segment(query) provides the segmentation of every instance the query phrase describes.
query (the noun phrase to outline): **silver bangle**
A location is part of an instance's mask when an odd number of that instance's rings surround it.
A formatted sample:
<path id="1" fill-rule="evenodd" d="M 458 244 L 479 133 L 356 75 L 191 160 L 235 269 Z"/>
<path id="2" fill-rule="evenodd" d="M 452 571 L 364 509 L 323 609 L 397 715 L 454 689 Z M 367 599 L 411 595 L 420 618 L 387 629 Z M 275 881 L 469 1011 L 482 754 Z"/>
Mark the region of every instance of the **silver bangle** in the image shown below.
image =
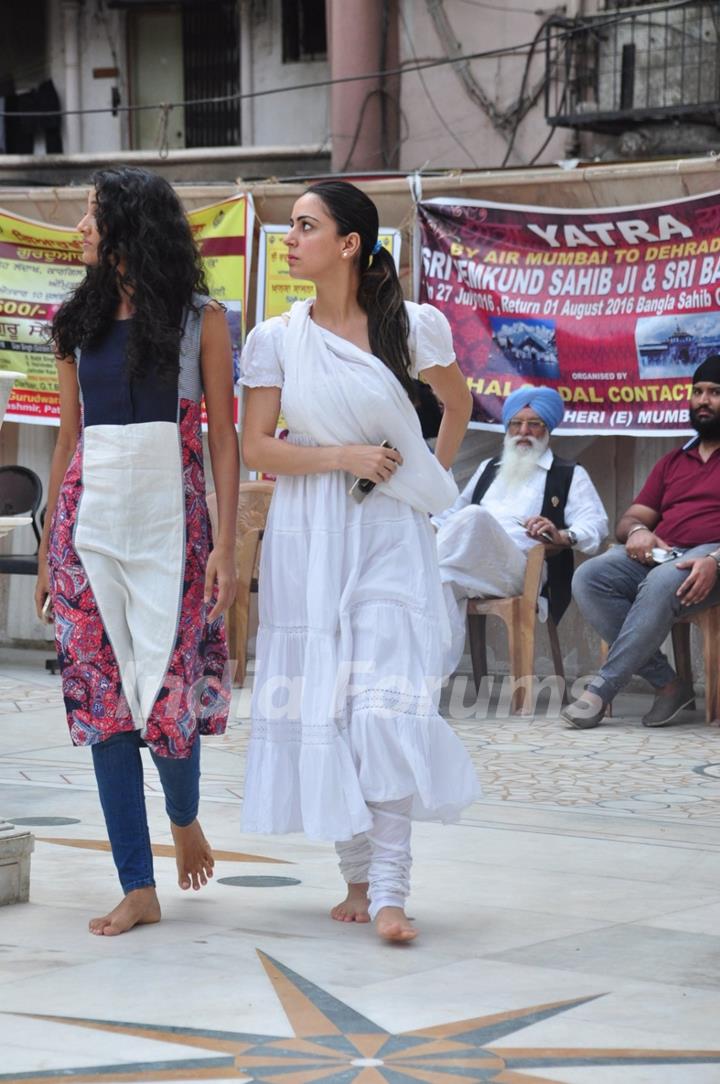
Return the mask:
<path id="1" fill-rule="evenodd" d="M 632 534 L 640 530 L 650 531 L 650 529 L 644 525 L 640 524 L 636 524 L 629 530 L 626 536 L 626 542 L 630 538 Z"/>

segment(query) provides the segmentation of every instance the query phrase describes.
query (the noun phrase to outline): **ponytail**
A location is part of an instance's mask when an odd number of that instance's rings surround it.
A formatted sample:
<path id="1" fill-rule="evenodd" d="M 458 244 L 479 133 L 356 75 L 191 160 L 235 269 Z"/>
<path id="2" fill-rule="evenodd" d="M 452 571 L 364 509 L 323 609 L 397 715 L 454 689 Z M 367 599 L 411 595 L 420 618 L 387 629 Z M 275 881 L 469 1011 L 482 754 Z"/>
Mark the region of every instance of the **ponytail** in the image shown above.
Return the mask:
<path id="1" fill-rule="evenodd" d="M 412 366 L 408 344 L 409 322 L 403 294 L 392 255 L 382 246 L 377 246 L 379 222 L 377 209 L 371 199 L 350 182 L 326 180 L 308 187 L 307 192 L 318 196 L 334 220 L 340 235 L 357 232 L 362 243 L 358 258 L 360 273 L 357 301 L 368 317 L 368 334 L 371 350 L 386 365 L 399 381 L 415 405 L 417 397 L 411 374 Z"/>
<path id="2" fill-rule="evenodd" d="M 378 252 L 371 257 L 369 264 L 361 274 L 357 299 L 368 318 L 368 335 L 372 353 L 379 357 L 400 382 L 412 401 L 417 397 L 411 376 L 411 361 L 408 344 L 409 322 L 403 294 L 392 254 L 382 245 Z"/>

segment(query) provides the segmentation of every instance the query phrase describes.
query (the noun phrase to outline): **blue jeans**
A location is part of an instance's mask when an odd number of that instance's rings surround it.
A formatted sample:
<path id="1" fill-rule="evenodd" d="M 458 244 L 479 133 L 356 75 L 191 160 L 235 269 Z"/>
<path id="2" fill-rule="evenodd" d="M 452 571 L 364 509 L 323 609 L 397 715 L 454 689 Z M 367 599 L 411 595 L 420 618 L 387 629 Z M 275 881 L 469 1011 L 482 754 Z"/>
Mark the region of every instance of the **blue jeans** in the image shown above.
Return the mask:
<path id="1" fill-rule="evenodd" d="M 138 888 L 154 886 L 153 862 L 144 792 L 141 747 L 145 745 L 138 730 L 119 733 L 91 747 L 97 784 L 113 856 L 123 890 L 126 894 Z M 166 810 L 171 822 L 180 827 L 190 825 L 197 816 L 199 802 L 200 740 L 196 738 L 189 757 L 181 759 L 151 755 L 159 773 L 165 797 Z"/>
<path id="2" fill-rule="evenodd" d="M 587 687 L 608 704 L 634 674 L 642 675 L 656 690 L 673 681 L 677 675 L 660 649 L 676 618 L 720 603 L 720 579 L 703 602 L 685 607 L 675 593 L 690 571 L 676 569 L 676 560 L 650 567 L 628 558 L 624 545 L 613 545 L 607 552 L 580 565 L 574 575 L 572 586 L 573 595 L 585 620 L 611 645 L 606 662 Z M 686 550 L 678 560 L 697 557 L 718 549 L 719 542 L 712 542 Z"/>

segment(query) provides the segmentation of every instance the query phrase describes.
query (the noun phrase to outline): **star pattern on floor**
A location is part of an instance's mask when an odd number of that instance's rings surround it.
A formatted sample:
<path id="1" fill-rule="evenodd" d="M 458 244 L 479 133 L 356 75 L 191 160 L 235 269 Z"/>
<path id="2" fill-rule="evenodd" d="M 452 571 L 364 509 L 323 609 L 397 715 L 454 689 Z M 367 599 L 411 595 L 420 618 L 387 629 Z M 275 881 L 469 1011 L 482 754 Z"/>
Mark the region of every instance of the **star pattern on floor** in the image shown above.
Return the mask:
<path id="1" fill-rule="evenodd" d="M 424 1084 L 459 1084 L 463 1081 L 492 1084 L 558 1084 L 549 1076 L 538 1077 L 534 1072 L 576 1066 L 587 1067 L 708 1064 L 720 1064 L 720 1051 L 565 1048 L 501 1048 L 493 1045 L 512 1033 L 594 1000 L 598 995 L 550 1003 L 396 1034 L 387 1031 L 294 971 L 258 950 L 258 955 L 295 1033 L 293 1038 L 274 1036 L 35 1014 L 31 1018 L 197 1048 L 204 1056 L 151 1062 L 131 1063 L 15 1075 L 0 1073 L 0 1082 L 7 1084 L 41 1080 L 48 1084 L 71 1081 L 75 1084 L 109 1084 L 120 1081 L 244 1079 L 265 1084 L 405 1084 L 412 1080 Z"/>

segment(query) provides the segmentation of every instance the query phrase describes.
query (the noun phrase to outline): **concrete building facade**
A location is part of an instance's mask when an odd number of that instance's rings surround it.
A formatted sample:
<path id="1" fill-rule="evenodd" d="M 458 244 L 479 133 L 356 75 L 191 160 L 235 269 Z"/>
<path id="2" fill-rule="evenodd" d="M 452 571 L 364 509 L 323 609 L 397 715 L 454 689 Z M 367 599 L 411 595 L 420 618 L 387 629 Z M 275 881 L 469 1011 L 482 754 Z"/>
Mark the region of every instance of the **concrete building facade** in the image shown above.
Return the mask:
<path id="1" fill-rule="evenodd" d="M 0 100 L 8 112 L 50 111 L 48 117 L 10 116 L 0 126 L 1 182 L 13 179 L 14 156 L 36 156 L 30 181 L 70 179 L 48 175 L 59 168 L 55 155 L 161 155 L 172 180 L 233 180 L 321 172 L 372 172 L 520 167 L 579 159 L 612 159 L 695 153 L 713 149 L 717 142 L 718 26 L 715 0 L 570 0 L 562 5 L 524 0 L 28 0 L 7 6 L 0 49 Z M 273 156 L 271 149 L 292 148 L 298 153 Z M 19 162 L 15 175 L 29 172 L 28 162 Z"/>

